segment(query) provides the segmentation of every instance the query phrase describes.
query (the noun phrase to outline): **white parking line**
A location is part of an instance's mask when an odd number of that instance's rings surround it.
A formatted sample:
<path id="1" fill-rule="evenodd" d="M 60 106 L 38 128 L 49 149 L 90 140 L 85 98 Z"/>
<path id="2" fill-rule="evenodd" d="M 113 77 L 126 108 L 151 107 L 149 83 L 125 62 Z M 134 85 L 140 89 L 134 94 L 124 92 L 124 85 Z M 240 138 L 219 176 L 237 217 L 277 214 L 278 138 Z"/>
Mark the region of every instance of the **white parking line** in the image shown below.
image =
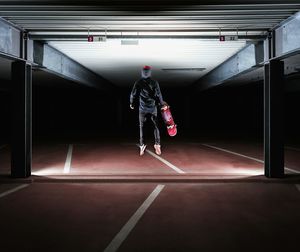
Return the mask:
<path id="1" fill-rule="evenodd" d="M 300 149 L 298 148 L 286 146 L 285 149 L 296 151 L 300 151 Z"/>
<path id="2" fill-rule="evenodd" d="M 12 189 L 2 193 L 0 193 L 0 198 L 1 198 L 15 192 L 20 190 L 30 185 L 28 184 L 25 184 L 18 186 Z"/>
<path id="3" fill-rule="evenodd" d="M 225 149 L 210 145 L 206 144 L 201 144 L 201 145 L 211 148 L 219 150 L 225 152 L 235 155 L 243 157 L 249 159 L 262 163 L 264 163 L 264 161 L 262 160 L 251 157 L 238 153 L 231 151 Z"/>
<path id="4" fill-rule="evenodd" d="M 186 173 L 179 168 L 174 165 L 168 161 L 157 155 L 151 151 L 146 149 L 146 152 L 157 159 L 165 164 L 178 173 L 183 174 L 184 174 Z"/>
<path id="5" fill-rule="evenodd" d="M 69 146 L 66 160 L 63 173 L 66 173 L 64 174 L 70 173 L 71 165 L 72 158 L 73 146 L 71 143 Z"/>
<path id="6" fill-rule="evenodd" d="M 103 252 L 113 252 L 118 250 L 118 249 L 136 225 L 140 219 L 150 206 L 165 186 L 166 185 L 158 185 L 143 203 L 134 214 L 122 228 L 118 234 L 117 234 Z"/>
<path id="7" fill-rule="evenodd" d="M 211 148 L 219 150 L 225 152 L 235 155 L 243 157 L 249 159 L 262 163 L 264 163 L 264 161 L 262 160 L 247 156 L 236 152 L 230 151 L 225 149 L 210 145 L 206 144 L 201 144 L 201 145 Z M 283 167 L 285 168 L 285 170 L 298 174 L 300 174 L 300 171 L 295 170 L 287 167 Z"/>
<path id="8" fill-rule="evenodd" d="M 296 187 L 299 191 L 300 193 L 300 184 L 297 184 L 295 185 Z"/>

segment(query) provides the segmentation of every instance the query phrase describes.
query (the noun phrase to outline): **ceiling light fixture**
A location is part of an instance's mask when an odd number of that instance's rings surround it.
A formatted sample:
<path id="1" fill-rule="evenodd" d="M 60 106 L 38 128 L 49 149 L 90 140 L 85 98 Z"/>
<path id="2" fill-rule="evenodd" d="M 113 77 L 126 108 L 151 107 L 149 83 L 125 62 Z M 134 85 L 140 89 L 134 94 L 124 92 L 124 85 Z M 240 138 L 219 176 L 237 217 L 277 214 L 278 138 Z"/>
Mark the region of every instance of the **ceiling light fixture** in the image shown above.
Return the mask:
<path id="1" fill-rule="evenodd" d="M 121 45 L 139 45 L 139 40 L 135 40 L 129 39 L 131 40 L 121 40 Z"/>
<path id="2" fill-rule="evenodd" d="M 160 70 L 167 71 L 203 71 L 207 69 L 205 68 L 164 68 Z"/>

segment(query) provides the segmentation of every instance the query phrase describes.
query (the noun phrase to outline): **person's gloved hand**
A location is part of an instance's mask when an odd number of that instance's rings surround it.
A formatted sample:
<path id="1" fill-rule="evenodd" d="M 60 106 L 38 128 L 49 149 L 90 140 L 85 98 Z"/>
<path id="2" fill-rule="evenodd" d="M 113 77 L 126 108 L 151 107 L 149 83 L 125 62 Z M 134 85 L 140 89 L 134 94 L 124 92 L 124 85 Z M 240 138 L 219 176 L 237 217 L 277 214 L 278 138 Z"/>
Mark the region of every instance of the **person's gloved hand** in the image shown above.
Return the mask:
<path id="1" fill-rule="evenodd" d="M 133 104 L 130 104 L 130 107 L 133 111 L 134 107 Z"/>
<path id="2" fill-rule="evenodd" d="M 165 102 L 163 102 L 161 108 L 163 110 L 164 110 L 168 108 L 168 104 Z"/>

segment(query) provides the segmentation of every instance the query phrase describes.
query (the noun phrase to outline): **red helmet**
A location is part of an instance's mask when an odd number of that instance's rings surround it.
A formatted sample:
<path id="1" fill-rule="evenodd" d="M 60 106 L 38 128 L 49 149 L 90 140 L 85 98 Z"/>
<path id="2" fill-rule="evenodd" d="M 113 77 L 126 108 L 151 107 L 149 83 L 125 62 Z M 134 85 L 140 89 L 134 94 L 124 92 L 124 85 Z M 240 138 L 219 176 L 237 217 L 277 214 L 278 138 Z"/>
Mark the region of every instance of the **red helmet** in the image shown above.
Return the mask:
<path id="1" fill-rule="evenodd" d="M 143 68 L 143 70 L 151 70 L 151 67 L 147 65 L 146 64 Z"/>
<path id="2" fill-rule="evenodd" d="M 141 75 L 142 73 L 142 78 L 146 79 L 147 78 L 151 77 L 151 67 L 146 65 L 145 65 L 142 70 L 141 73 L 142 71 Z"/>

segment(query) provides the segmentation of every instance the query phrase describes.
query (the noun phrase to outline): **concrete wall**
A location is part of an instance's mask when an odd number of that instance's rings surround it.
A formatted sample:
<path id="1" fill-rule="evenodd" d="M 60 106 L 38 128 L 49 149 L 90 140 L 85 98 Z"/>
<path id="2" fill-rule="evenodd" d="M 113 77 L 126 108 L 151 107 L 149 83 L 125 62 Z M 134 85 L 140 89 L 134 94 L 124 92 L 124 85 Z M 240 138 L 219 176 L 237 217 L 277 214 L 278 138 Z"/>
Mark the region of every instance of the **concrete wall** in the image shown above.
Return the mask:
<path id="1" fill-rule="evenodd" d="M 195 135 L 198 131 L 200 136 L 211 136 L 216 138 L 225 136 L 230 137 L 241 137 L 262 138 L 263 134 L 263 87 L 262 83 L 259 83 L 246 86 L 224 87 L 209 90 L 193 97 L 193 103 L 192 110 L 193 117 L 192 130 Z"/>
<path id="2" fill-rule="evenodd" d="M 216 88 L 196 95 L 192 98 L 193 102 L 192 109 L 191 129 L 192 135 L 218 137 L 232 137 L 258 139 L 263 140 L 263 81 L 245 86 L 232 86 Z M 284 84 L 286 88 L 285 97 L 285 135 L 288 142 L 294 141 L 300 143 L 300 136 L 299 132 L 300 126 L 300 118 L 298 115 L 300 111 L 300 89 L 295 87 L 295 83 L 300 83 L 300 77 L 289 77 Z"/>
<path id="3" fill-rule="evenodd" d="M 61 139 L 68 138 L 86 136 L 105 136 L 112 132 L 116 124 L 116 118 L 114 117 L 116 109 L 114 97 L 100 91 L 80 86 L 74 87 L 61 87 L 33 86 L 33 132 L 36 137 L 63 138 Z"/>
<path id="4" fill-rule="evenodd" d="M 70 141 L 88 137 L 102 139 L 120 138 L 138 139 L 138 110 L 130 111 L 128 101 L 130 89 L 121 90 L 115 97 L 98 90 L 77 86 L 64 86 L 59 85 L 55 87 L 38 85 L 34 85 L 33 92 L 33 124 L 34 140 L 39 137 L 62 141 Z M 199 137 L 245 137 L 262 140 L 263 126 L 263 90 L 262 82 L 245 86 L 216 88 L 196 95 L 191 94 L 187 89 L 162 89 L 165 100 L 170 104 L 175 120 L 178 125 L 178 137 L 174 139 L 190 137 L 196 141 Z M 286 93 L 285 122 L 287 138 L 300 141 L 299 136 L 300 120 L 299 116 L 300 100 L 300 90 L 295 90 Z M 6 92 L 0 92 L 0 114 L 1 118 L 0 135 L 2 142 L 10 138 L 10 92 Z M 164 142 L 168 138 L 162 120 L 160 119 L 161 134 Z M 147 130 L 147 139 L 152 141 L 153 130 L 148 123 Z M 287 85 L 300 81 L 300 77 L 296 77 L 288 81 Z"/>

